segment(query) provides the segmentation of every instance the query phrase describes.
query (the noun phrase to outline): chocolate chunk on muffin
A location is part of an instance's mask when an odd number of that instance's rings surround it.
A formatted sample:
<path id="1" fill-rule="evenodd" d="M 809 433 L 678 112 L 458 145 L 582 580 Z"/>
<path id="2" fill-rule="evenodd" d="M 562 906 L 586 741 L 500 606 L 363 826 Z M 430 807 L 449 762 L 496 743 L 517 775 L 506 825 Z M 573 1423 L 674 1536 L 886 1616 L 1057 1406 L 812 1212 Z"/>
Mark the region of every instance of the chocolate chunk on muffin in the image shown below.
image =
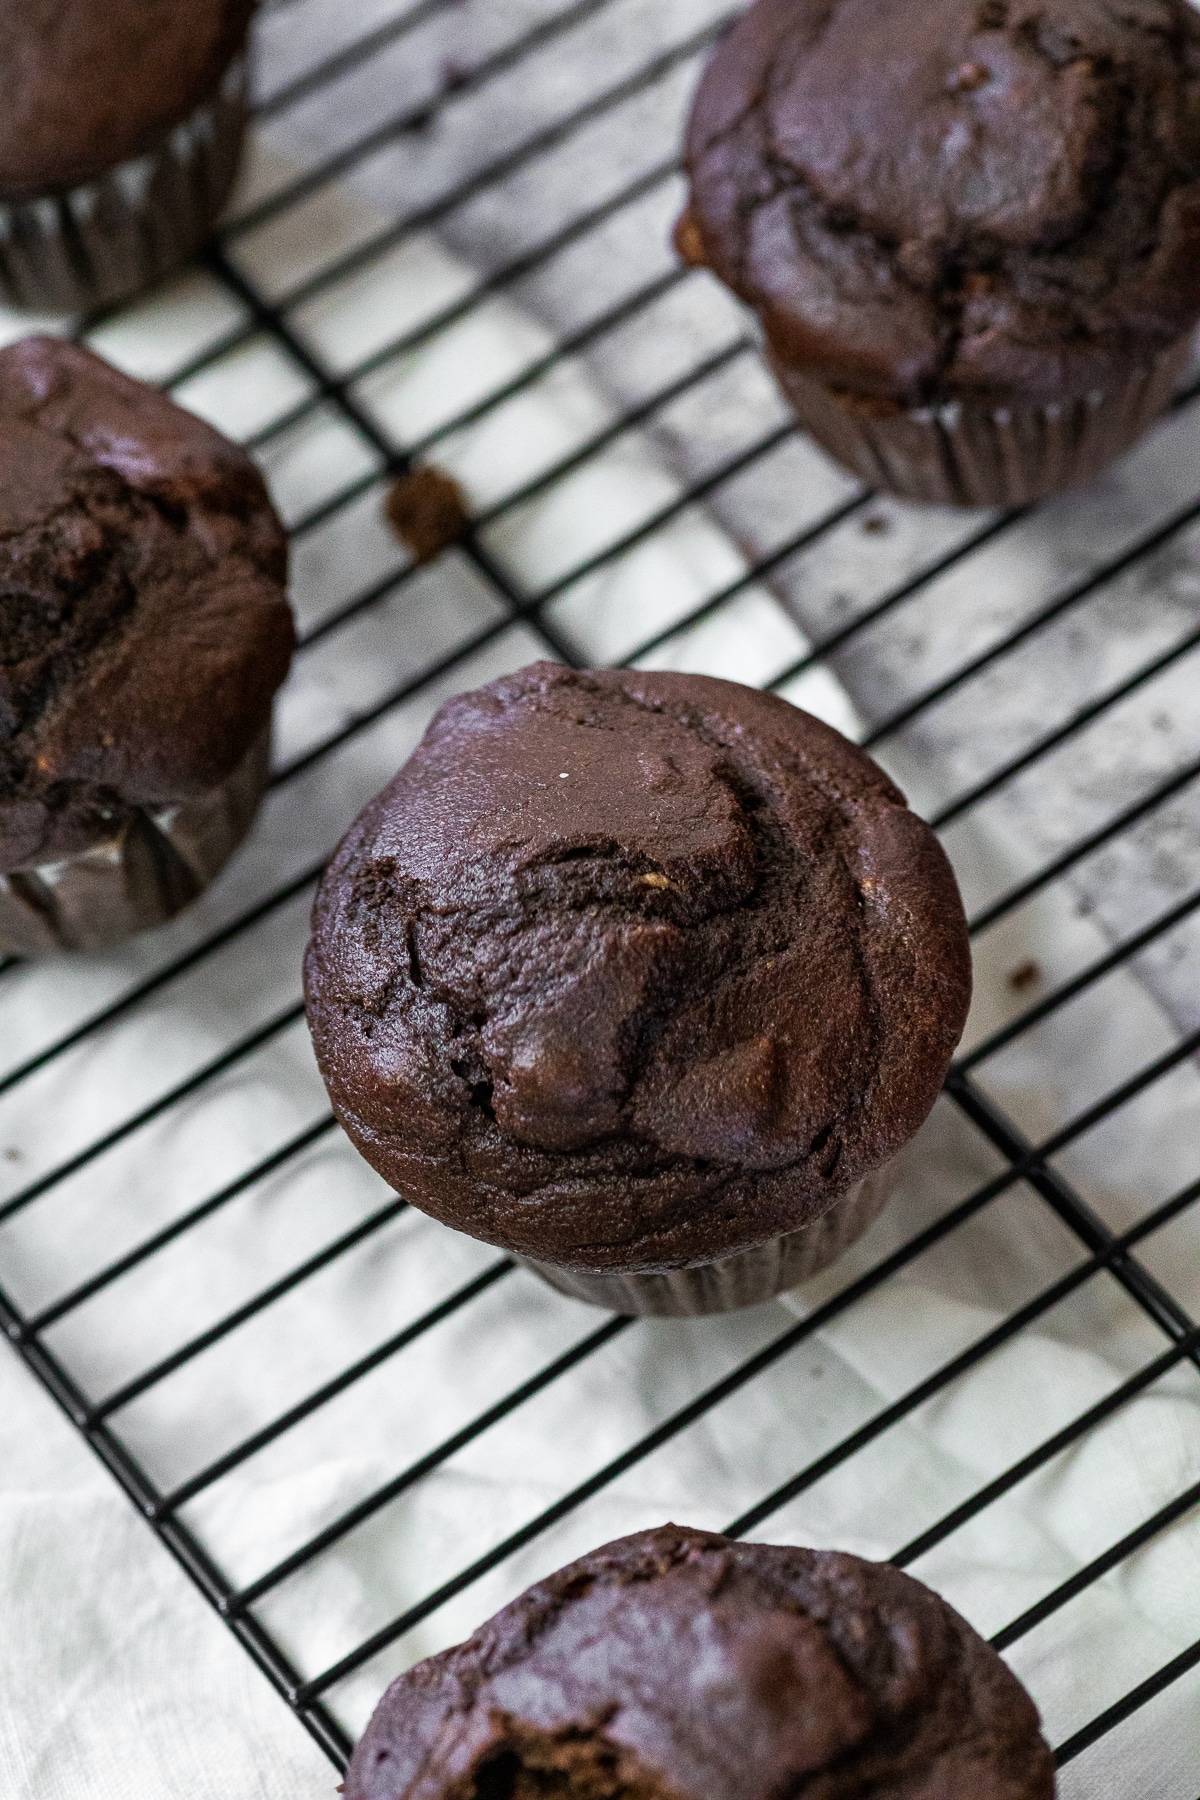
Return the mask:
<path id="1" fill-rule="evenodd" d="M 286 595 L 286 538 L 253 462 L 212 428 L 83 349 L 57 339 L 31 338 L 0 352 L 0 949 L 94 948 L 171 916 L 207 885 L 246 831 L 266 784 L 272 699 L 289 666 L 294 630 Z"/>
<path id="2" fill-rule="evenodd" d="M 1024 501 L 1090 477 L 1131 444 L 1167 402 L 1200 310 L 1200 18 L 1179 0 L 866 0 L 757 0 L 713 57 L 695 100 L 685 147 L 692 194 L 676 239 L 686 260 L 707 265 L 758 314 L 770 365 L 801 420 L 826 448 L 865 479 L 911 498 L 973 505 Z"/>
<path id="3" fill-rule="evenodd" d="M 837 1552 L 752 1544 L 667 1524 L 596 1549 L 523 1593 L 465 1643 L 414 1666 L 387 1690 L 354 1754 L 345 1785 L 346 1800 L 524 1800 L 552 1794 L 599 1800 L 858 1800 L 885 1795 L 891 1800 L 1052 1800 L 1054 1762 L 1031 1699 L 997 1654 L 936 1594 L 896 1569 Z"/>
<path id="4" fill-rule="evenodd" d="M 309 1018 L 319 1063 L 338 1115 L 359 1150 L 399 1192 L 446 1224 L 517 1253 L 563 1290 L 627 1311 L 710 1311 L 759 1301 L 822 1267 L 864 1230 L 886 1199 L 896 1158 L 931 1109 L 965 1019 L 971 978 L 964 918 L 953 875 L 933 835 L 873 761 L 826 725 L 775 697 L 704 676 L 533 666 L 444 705 L 410 760 L 346 835 L 318 892 L 306 971 Z"/>
<path id="5" fill-rule="evenodd" d="M 244 45 L 255 0 L 0 0 L 0 65 L 6 74 L 5 105 L 0 118 L 0 291 L 10 304 L 40 311 L 72 311 L 101 306 L 141 287 L 186 260 L 208 232 L 234 179 L 247 115 Z"/>

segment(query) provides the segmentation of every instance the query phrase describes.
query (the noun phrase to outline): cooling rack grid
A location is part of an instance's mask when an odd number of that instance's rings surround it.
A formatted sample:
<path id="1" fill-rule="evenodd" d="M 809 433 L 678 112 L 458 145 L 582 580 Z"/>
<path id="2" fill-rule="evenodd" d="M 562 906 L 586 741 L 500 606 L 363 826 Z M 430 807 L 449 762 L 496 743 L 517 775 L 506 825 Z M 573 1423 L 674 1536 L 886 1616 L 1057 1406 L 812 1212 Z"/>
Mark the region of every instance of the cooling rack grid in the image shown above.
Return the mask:
<path id="1" fill-rule="evenodd" d="M 1200 652 L 1200 380 L 1107 500 L 963 518 L 909 512 L 860 489 L 809 451 L 788 418 L 739 405 L 758 368 L 743 323 L 718 300 L 708 337 L 682 304 L 706 279 L 676 267 L 667 248 L 682 105 L 729 9 L 691 6 L 691 27 L 647 56 L 619 50 L 639 0 L 532 0 L 493 11 L 461 61 L 445 51 L 472 0 L 365 9 L 338 25 L 326 0 L 279 0 L 265 13 L 259 173 L 198 270 L 167 293 L 82 325 L 80 335 L 239 435 L 262 461 L 292 528 L 301 647 L 281 713 L 272 793 L 259 830 L 231 871 L 183 922 L 93 966 L 3 965 L 0 1085 L 0 1315 L 7 1337 L 337 1767 L 384 1679 L 625 1518 L 662 1519 L 661 1494 L 693 1479 L 714 1526 L 762 1535 L 881 1478 L 877 1457 L 935 1411 L 1020 1374 L 1013 1353 L 1040 1333 L 1082 1357 L 1102 1327 L 1123 1346 L 1107 1386 L 1064 1386 L 1054 1423 L 972 1483 L 929 1449 L 921 1504 L 887 1505 L 894 1560 L 951 1589 L 959 1548 L 1150 1399 L 1196 1403 L 1200 1285 L 1188 1231 L 1200 1203 L 1196 1084 L 1200 847 L 1197 747 L 1167 717 Z M 776 1306 L 703 1326 L 604 1318 L 545 1292 L 507 1258 L 439 1233 L 378 1186 L 341 1144 L 307 1053 L 296 972 L 314 880 L 345 822 L 397 765 L 443 697 L 536 656 L 713 667 L 803 699 L 822 670 L 859 709 L 862 739 L 910 788 L 960 866 L 989 993 L 887 1224 L 813 1290 L 803 1316 Z M 1063 1772 L 1132 1755 L 1200 1701 L 1200 1589 L 1183 1594 L 1163 1652 L 1122 1653 L 1110 1595 L 1200 1504 L 1200 1463 L 1181 1453 L 1179 1481 L 1110 1536 L 1099 1492 L 1091 1546 L 989 1628 L 1040 1698 Z M 892 1392 L 811 1403 L 831 1341 L 972 1232 L 995 1263 L 999 1310 L 951 1342 L 934 1333 Z M 513 463 L 462 542 L 430 566 L 412 566 L 380 522 L 387 484 L 418 460 L 448 461 L 465 442 Z M 388 397 L 427 358 L 450 372 L 488 320 L 515 350 L 486 386 L 401 432 Z M 1064 1622 L 1091 1603 L 1109 1674 L 1074 1713 L 1038 1687 Z M 304 1528 L 239 1539 L 229 1516 L 254 1508 L 243 1475 L 303 1482 L 307 1445 L 319 1445 L 324 1485 L 295 1515 Z M 704 1460 L 763 1394 L 779 1423 L 734 1505 Z M 1061 701 L 982 742 L 975 760 L 950 753 L 1030 681 L 1031 657 L 1062 665 Z M 644 491 L 636 518 L 561 535 L 615 451 Z M 576 434 L 530 471 L 510 436 L 545 395 Z M 700 421 L 709 423 L 710 461 L 659 487 L 639 473 Z M 644 583 L 704 540 L 703 581 L 652 606 Z M 470 1499 L 470 1482 L 528 1462 L 507 1514 Z M 369 203 L 385 169 L 412 166 L 412 196 L 386 218 Z M 772 541 L 738 530 L 738 495 L 769 495 Z M 1114 924 L 1103 898 L 1144 867 L 1143 905 Z M 1118 771 L 1089 804 L 1071 802 L 1076 763 Z M 1131 610 L 1167 594 L 1154 640 L 1121 630 Z M 366 1599 L 352 1574 L 384 1557 L 404 1572 Z M 561 522 L 550 572 L 526 551 L 546 516 Z M 330 48 L 314 66 L 288 62 L 315 17 Z M 868 706 L 880 665 L 907 671 L 885 706 Z M 555 1445 L 568 1417 L 596 1407 L 597 1430 Z M 324 1329 L 353 1294 L 358 1338 Z M 1028 1074 L 1062 1060 L 1071 1077 L 1053 1093 Z M 724 575 L 703 532 L 713 516 L 728 535 Z M 621 143 L 588 184 L 589 145 Z M 803 611 L 805 592 L 827 596 L 823 626 Z M 51 1133 L 44 1121 L 68 1092 L 71 1116 Z M 1066 574 L 1046 545 L 1070 540 Z M 460 1367 L 455 1405 L 439 1382 Z M 194 1245 L 213 1249 L 196 1281 Z"/>

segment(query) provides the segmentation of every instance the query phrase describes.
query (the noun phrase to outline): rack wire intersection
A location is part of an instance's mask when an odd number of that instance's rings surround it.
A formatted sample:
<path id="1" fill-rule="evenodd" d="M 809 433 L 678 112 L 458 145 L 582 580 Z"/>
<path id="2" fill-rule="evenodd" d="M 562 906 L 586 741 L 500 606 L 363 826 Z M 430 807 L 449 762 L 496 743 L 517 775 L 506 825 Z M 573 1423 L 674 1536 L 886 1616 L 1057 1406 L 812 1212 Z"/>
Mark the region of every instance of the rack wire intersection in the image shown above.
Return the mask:
<path id="1" fill-rule="evenodd" d="M 19 1303 L 5 1273 L 0 1318 L 11 1343 L 334 1764 L 344 1768 L 352 1738 L 335 1702 L 338 1686 L 773 1368 L 930 1251 L 1021 1191 L 1055 1216 L 1077 1249 L 1067 1268 L 988 1330 L 724 1523 L 732 1534 L 753 1532 L 1072 1297 L 1114 1283 L 1153 1331 L 1154 1344 L 1118 1385 L 896 1546 L 894 1561 L 910 1567 L 1163 1382 L 1200 1369 L 1200 1325 L 1147 1248 L 1200 1203 L 1200 1143 L 1195 1179 L 1148 1202 L 1136 1222 L 1116 1230 L 1070 1174 L 1070 1149 L 1124 1116 L 1200 1053 L 1200 1030 L 1188 1030 L 1036 1140 L 1015 1125 L 988 1080 L 988 1069 L 1185 931 L 1200 910 L 1200 889 L 1186 892 L 1056 981 L 1042 985 L 955 1062 L 944 1099 L 990 1148 L 995 1173 L 930 1216 L 907 1240 L 845 1278 L 808 1316 L 772 1326 L 763 1341 L 497 1541 L 479 1545 L 417 1600 L 323 1666 L 299 1667 L 263 1614 L 272 1596 L 471 1445 L 645 1324 L 563 1311 L 580 1328 L 555 1338 L 540 1366 L 412 1458 L 395 1448 L 395 1471 L 247 1580 L 228 1575 L 186 1515 L 189 1504 L 366 1378 L 485 1303 L 516 1276 L 510 1258 L 481 1253 L 468 1275 L 339 1370 L 181 1479 L 157 1480 L 121 1421 L 138 1402 L 353 1257 L 371 1253 L 406 1214 L 403 1198 L 379 1196 L 359 1216 L 156 1359 L 96 1394 L 86 1356 L 61 1329 L 336 1136 L 332 1117 L 321 1107 L 216 1188 L 167 1211 L 155 1229 L 31 1303 Z M 402 444 L 362 397 L 368 384 L 564 257 L 601 256 L 612 223 L 678 191 L 676 157 L 657 151 L 616 191 L 580 195 L 578 210 L 425 317 L 343 367 L 330 366 L 296 318 L 417 237 L 500 191 L 628 103 L 691 76 L 727 21 L 724 14 L 479 163 L 465 179 L 279 286 L 263 285 L 241 252 L 391 146 L 435 135 L 455 107 L 486 108 L 503 85 L 521 82 L 547 47 L 568 50 L 622 0 L 544 0 L 472 67 L 448 71 L 426 92 L 258 197 L 228 222 L 207 254 L 205 280 L 223 299 L 222 324 L 161 380 L 184 399 L 264 347 L 295 377 L 294 389 L 244 437 L 270 474 L 273 455 L 316 422 L 327 421 L 356 445 L 344 475 L 290 520 L 298 559 L 378 505 L 389 481 L 578 357 L 595 351 L 699 277 L 663 263 L 466 409 Z M 368 703 L 333 714 L 312 741 L 290 745 L 273 778 L 274 797 L 297 793 L 382 724 L 427 713 L 493 655 L 512 667 L 538 653 L 578 662 L 579 649 L 554 602 L 795 444 L 790 422 L 745 443 L 626 533 L 534 589 L 521 582 L 495 547 L 495 529 L 618 442 L 741 369 L 754 350 L 741 330 L 656 384 L 565 457 L 480 513 L 467 540 L 443 559 L 481 599 L 424 651 L 382 669 Z M 303 911 L 331 844 L 318 836 L 256 864 L 233 894 L 144 951 L 96 1006 L 64 1013 L 0 1073 L 0 1110 L 81 1054 L 101 1068 L 114 1033 L 208 981 L 234 982 L 264 933 L 280 932 L 293 953 L 303 938 Z M 1200 522 L 1200 500 L 1191 498 L 1164 517 L 1148 518 L 1127 540 L 875 724 L 865 741 L 883 755 L 941 705 L 985 690 L 1058 623 L 1100 605 Z M 198 1097 L 236 1087 L 262 1054 L 293 1043 L 303 1011 L 282 989 L 275 1008 L 0 1199 L 0 1271 L 7 1233 L 119 1151 L 129 1154 Z M 1039 778 L 1057 751 L 1081 743 L 1200 648 L 1200 625 L 1187 626 L 1143 664 L 1098 681 L 1090 697 L 932 809 L 936 827 L 951 839 L 996 797 Z M 1172 805 L 1197 829 L 1199 761 L 1190 759 L 1129 796 L 1057 853 L 979 899 L 970 928 L 980 944 L 1036 902 L 1064 893 L 1078 869 Z M 838 664 L 873 632 L 895 625 L 942 580 L 969 570 L 1029 522 L 1027 508 L 967 523 L 768 678 L 782 691 L 811 669 Z M 875 496 L 847 484 L 817 516 L 784 520 L 778 543 L 687 611 L 629 645 L 624 661 L 646 660 L 878 514 Z M 264 131 L 435 26 L 457 0 L 421 0 L 377 21 L 258 101 Z M 337 599 L 302 612 L 301 672 L 385 612 L 400 635 L 430 573 L 397 557 Z M 993 1640 L 1008 1651 L 1200 1505 L 1196 1481 L 1009 1621 Z M 1059 1738 L 1061 1768 L 1117 1733 L 1200 1666 L 1200 1602 L 1194 1640 Z M 12 960 L 0 972 L 0 1005 L 38 975 Z M 102 346 L 123 323 L 122 315 L 86 321 L 81 333 Z M 271 12 L 297 19 L 319 0 L 278 0 Z M 1182 417 L 1200 396 L 1198 383 L 1176 401 Z"/>

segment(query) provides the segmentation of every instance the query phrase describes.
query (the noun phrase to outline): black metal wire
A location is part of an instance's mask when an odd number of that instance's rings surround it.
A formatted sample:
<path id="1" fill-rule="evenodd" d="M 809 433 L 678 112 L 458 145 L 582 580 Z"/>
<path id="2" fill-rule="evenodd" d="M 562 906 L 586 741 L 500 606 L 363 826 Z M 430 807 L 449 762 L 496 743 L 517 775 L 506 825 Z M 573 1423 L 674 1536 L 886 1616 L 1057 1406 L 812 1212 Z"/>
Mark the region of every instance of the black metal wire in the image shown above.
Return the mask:
<path id="1" fill-rule="evenodd" d="M 330 393 L 340 394 L 416 350 L 468 316 L 485 301 L 506 289 L 660 186 L 678 170 L 674 159 L 645 173 L 612 196 L 585 211 L 550 236 L 479 281 L 464 296 L 356 362 L 331 384 Z M 683 282 L 688 272 L 675 266 L 572 336 L 559 341 L 551 352 L 534 362 L 527 371 L 410 447 L 413 458 L 537 380 L 598 337 L 615 328 Z M 246 447 L 257 453 L 327 403 L 329 395 L 317 390 L 246 439 Z M 180 385 L 180 376 L 173 376 L 169 386 Z"/>
<path id="2" fill-rule="evenodd" d="M 256 101 L 253 107 L 254 116 L 260 123 L 274 115 L 283 112 L 364 64 L 454 4 L 458 0 L 419 0 L 416 4 L 352 42 L 317 66 Z"/>
<path id="3" fill-rule="evenodd" d="M 1158 916 L 1141 930 L 1095 960 L 1078 974 L 1060 985 L 1005 1026 L 998 1028 L 959 1060 L 956 1066 L 959 1071 L 966 1072 L 1021 1036 L 1116 969 L 1156 942 L 1160 942 L 1200 908 L 1200 889 Z"/>
<path id="4" fill-rule="evenodd" d="M 211 1196 L 187 1210 L 184 1214 L 28 1319 L 24 1328 L 31 1334 L 41 1333 L 96 1295 L 281 1168 L 332 1131 L 336 1121 L 330 1112 Z M 323 1255 L 344 1253 L 367 1229 L 373 1230 L 399 1212 L 405 1203 L 398 1200 L 380 1210 L 371 1220 L 339 1240 L 335 1251 Z M 305 1266 L 306 1273 L 322 1263 L 315 1259 Z"/>
<path id="5" fill-rule="evenodd" d="M 1196 1482 L 1159 1509 L 1139 1526 L 1127 1534 L 991 1637 L 991 1641 L 996 1650 L 1006 1649 L 1144 1546 L 1169 1526 L 1200 1504 L 1200 1482 Z"/>
<path id="6" fill-rule="evenodd" d="M 638 1325 L 620 1318 L 600 1324 L 237 1590 L 181 1516 L 191 1500 L 507 1279 L 516 1265 L 502 1256 L 166 1493 L 121 1441 L 118 1416 L 170 1376 L 387 1229 L 406 1209 L 402 1197 L 386 1202 L 105 1396 L 92 1396 L 46 1339 L 53 1328 L 329 1137 L 334 1120 L 324 1112 L 270 1153 L 29 1315 L 0 1287 L 0 1328 L 335 1765 L 344 1766 L 351 1743 L 326 1699 L 339 1682 L 731 1397 L 1018 1186 L 1041 1199 L 1074 1235 L 1081 1260 L 980 1337 L 740 1514 L 727 1529 L 743 1534 L 856 1455 L 1089 1282 L 1115 1281 L 1164 1340 L 1164 1348 L 1097 1401 L 909 1540 L 892 1559 L 908 1567 L 1183 1365 L 1200 1365 L 1200 1329 L 1138 1253 L 1147 1240 L 1200 1203 L 1200 1179 L 1113 1234 L 1062 1172 L 1062 1154 L 1200 1052 L 1200 1032 L 1187 1035 L 1035 1145 L 1023 1137 L 978 1079 L 988 1061 L 1179 931 L 1200 909 L 1197 890 L 1100 955 L 957 1060 L 946 1096 L 994 1147 L 1001 1170 L 843 1288 L 322 1671 L 297 1669 L 256 1613 L 261 1603 L 446 1461 Z M 261 333 L 309 380 L 311 393 L 257 431 L 250 446 L 264 451 L 323 407 L 345 422 L 378 459 L 374 473 L 348 482 L 294 524 L 297 536 L 310 534 L 397 473 L 541 380 L 566 359 L 598 347 L 693 277 L 674 267 L 640 275 L 639 284 L 491 392 L 410 445 L 394 441 L 359 400 L 362 383 L 601 230 L 674 178 L 675 160 L 661 158 L 610 195 L 581 195 L 578 213 L 474 284 L 462 298 L 342 372 L 329 369 L 295 324 L 300 307 L 529 168 L 589 126 L 699 58 L 734 14 L 726 14 L 554 119 L 274 299 L 262 294 L 236 261 L 239 242 L 406 133 L 429 129 L 442 112 L 519 73 L 536 50 L 585 30 L 614 0 L 563 0 L 556 12 L 233 219 L 209 254 L 209 270 L 242 311 L 242 321 L 190 358 L 163 383 L 175 389 Z M 795 434 L 790 420 L 737 451 L 613 543 L 579 561 L 535 593 L 517 583 L 487 547 L 488 529 L 751 352 L 742 336 L 706 350 L 573 451 L 475 518 L 459 554 L 500 604 L 498 613 L 274 772 L 276 790 L 319 765 L 518 625 L 536 628 L 549 652 L 571 661 L 571 648 L 545 616 L 551 603 L 765 460 Z M 256 929 L 314 886 L 324 855 L 0 1075 L 0 1095 L 11 1093 L 75 1049 L 103 1047 L 107 1031 L 176 983 L 229 955 L 252 954 Z M 873 727 L 871 745 L 904 731 L 1075 609 L 1084 607 L 1200 518 L 1198 500 L 1178 509 Z M 233 1073 L 301 1019 L 297 1000 L 1 1202 L 0 1223 L 16 1217 L 210 1084 Z M 1195 629 L 1083 704 L 943 805 L 934 822 L 941 828 L 965 818 L 1016 779 L 1033 780 L 1056 749 L 1099 723 L 1200 645 Z M 1029 515 L 1025 507 L 991 517 L 878 597 L 774 678 L 777 688 L 855 644 Z M 976 912 L 971 930 L 983 933 L 1197 781 L 1200 759 L 1178 768 Z M 628 653 L 635 663 L 783 569 L 863 511 L 873 496 L 859 487 L 814 520 L 795 524 L 775 550 Z M 257 103 L 260 120 L 279 118 L 431 23 L 453 0 L 416 0 Z M 1180 1492 L 1002 1629 L 994 1641 L 1007 1648 L 1200 1504 L 1200 1482 Z M 1197 1641 L 1063 1742 L 1057 1756 L 1064 1766 L 1200 1664 Z M 298 654 L 336 645 L 336 633 L 416 579 L 404 566 L 351 596 L 307 631 Z M 0 960 L 0 976 L 12 978 L 20 963 Z"/>
<path id="7" fill-rule="evenodd" d="M 435 225 L 479 194 L 555 148 L 586 125 L 648 89 L 707 50 L 738 13 L 736 7 L 719 19 L 648 61 L 643 67 L 572 110 L 568 115 L 533 134 L 427 206 L 411 214 L 339 262 L 331 262 L 321 285 L 360 269 L 367 258 L 381 255 L 408 233 Z M 375 152 L 428 123 L 428 107 L 403 110 L 228 223 L 220 234 L 226 243 L 236 241 L 345 175 Z M 522 44 L 526 49 L 568 30 L 613 0 L 575 0 L 557 19 L 529 34 Z M 311 297 L 319 288 L 308 285 L 293 292 L 289 304 Z M 446 92 L 446 100 L 464 93 L 462 85 Z"/>
<path id="8" fill-rule="evenodd" d="M 357 1243 L 394 1217 L 407 1203 L 398 1201 L 375 1214 L 359 1228 L 287 1274 L 147 1370 L 91 1409 L 91 1417 L 106 1418 L 123 1408 L 235 1330 L 343 1254 L 348 1242 Z M 413 1341 L 467 1303 L 508 1270 L 508 1262 L 492 1265 L 484 1277 L 469 1283 L 396 1336 L 395 1349 Z M 164 1499 L 158 1503 L 160 1511 L 169 1511 Z"/>
<path id="9" fill-rule="evenodd" d="M 1196 1347 L 1197 1334 L 1188 1332 L 1172 1349 L 1162 1352 L 1105 1397 L 1048 1438 L 913 1539 L 890 1559 L 897 1567 L 906 1568 L 1073 1445 L 1174 1369 Z M 1109 1246 L 1072 1272 L 1063 1285 L 1063 1297 L 1071 1285 L 1079 1285 L 1120 1253 L 1160 1229 L 1187 1210 L 1200 1198 L 1200 1182 L 1194 1182 Z"/>
<path id="10" fill-rule="evenodd" d="M 1060 1769 L 1200 1664 L 1200 1639 L 1174 1658 L 1099 1715 L 1088 1725 L 1057 1747 L 1056 1756 Z"/>

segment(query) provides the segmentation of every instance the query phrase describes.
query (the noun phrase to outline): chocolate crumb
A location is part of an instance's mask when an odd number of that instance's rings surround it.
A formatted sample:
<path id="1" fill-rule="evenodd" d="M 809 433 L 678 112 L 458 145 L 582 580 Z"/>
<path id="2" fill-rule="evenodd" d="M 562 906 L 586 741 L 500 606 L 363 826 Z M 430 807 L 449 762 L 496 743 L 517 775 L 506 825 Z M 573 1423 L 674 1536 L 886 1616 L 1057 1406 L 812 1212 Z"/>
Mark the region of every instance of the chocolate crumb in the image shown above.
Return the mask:
<path id="1" fill-rule="evenodd" d="M 430 105 L 411 114 L 401 123 L 399 129 L 412 135 L 418 136 L 430 130 L 435 120 L 435 109 Z"/>
<path id="2" fill-rule="evenodd" d="M 1008 984 L 1014 992 L 1021 993 L 1036 985 L 1041 979 L 1042 971 L 1037 961 L 1029 959 L 1014 968 L 1007 977 Z"/>
<path id="3" fill-rule="evenodd" d="M 990 78 L 990 71 L 982 64 L 975 62 L 964 62 L 954 72 L 949 79 L 947 85 L 951 92 L 964 93 L 973 92 L 985 84 Z"/>
<path id="4" fill-rule="evenodd" d="M 862 525 L 863 532 L 869 535 L 885 535 L 891 530 L 891 522 L 886 516 L 879 514 L 873 514 L 865 518 Z"/>
<path id="5" fill-rule="evenodd" d="M 704 245 L 700 230 L 690 210 L 685 210 L 676 225 L 673 236 L 674 247 L 682 262 L 690 267 L 703 267 L 705 263 Z"/>
<path id="6" fill-rule="evenodd" d="M 467 501 L 460 486 L 448 473 L 432 465 L 424 465 L 398 478 L 389 490 L 385 503 L 385 516 L 398 537 L 410 551 L 418 564 L 428 563 L 465 536 L 470 523 Z"/>

